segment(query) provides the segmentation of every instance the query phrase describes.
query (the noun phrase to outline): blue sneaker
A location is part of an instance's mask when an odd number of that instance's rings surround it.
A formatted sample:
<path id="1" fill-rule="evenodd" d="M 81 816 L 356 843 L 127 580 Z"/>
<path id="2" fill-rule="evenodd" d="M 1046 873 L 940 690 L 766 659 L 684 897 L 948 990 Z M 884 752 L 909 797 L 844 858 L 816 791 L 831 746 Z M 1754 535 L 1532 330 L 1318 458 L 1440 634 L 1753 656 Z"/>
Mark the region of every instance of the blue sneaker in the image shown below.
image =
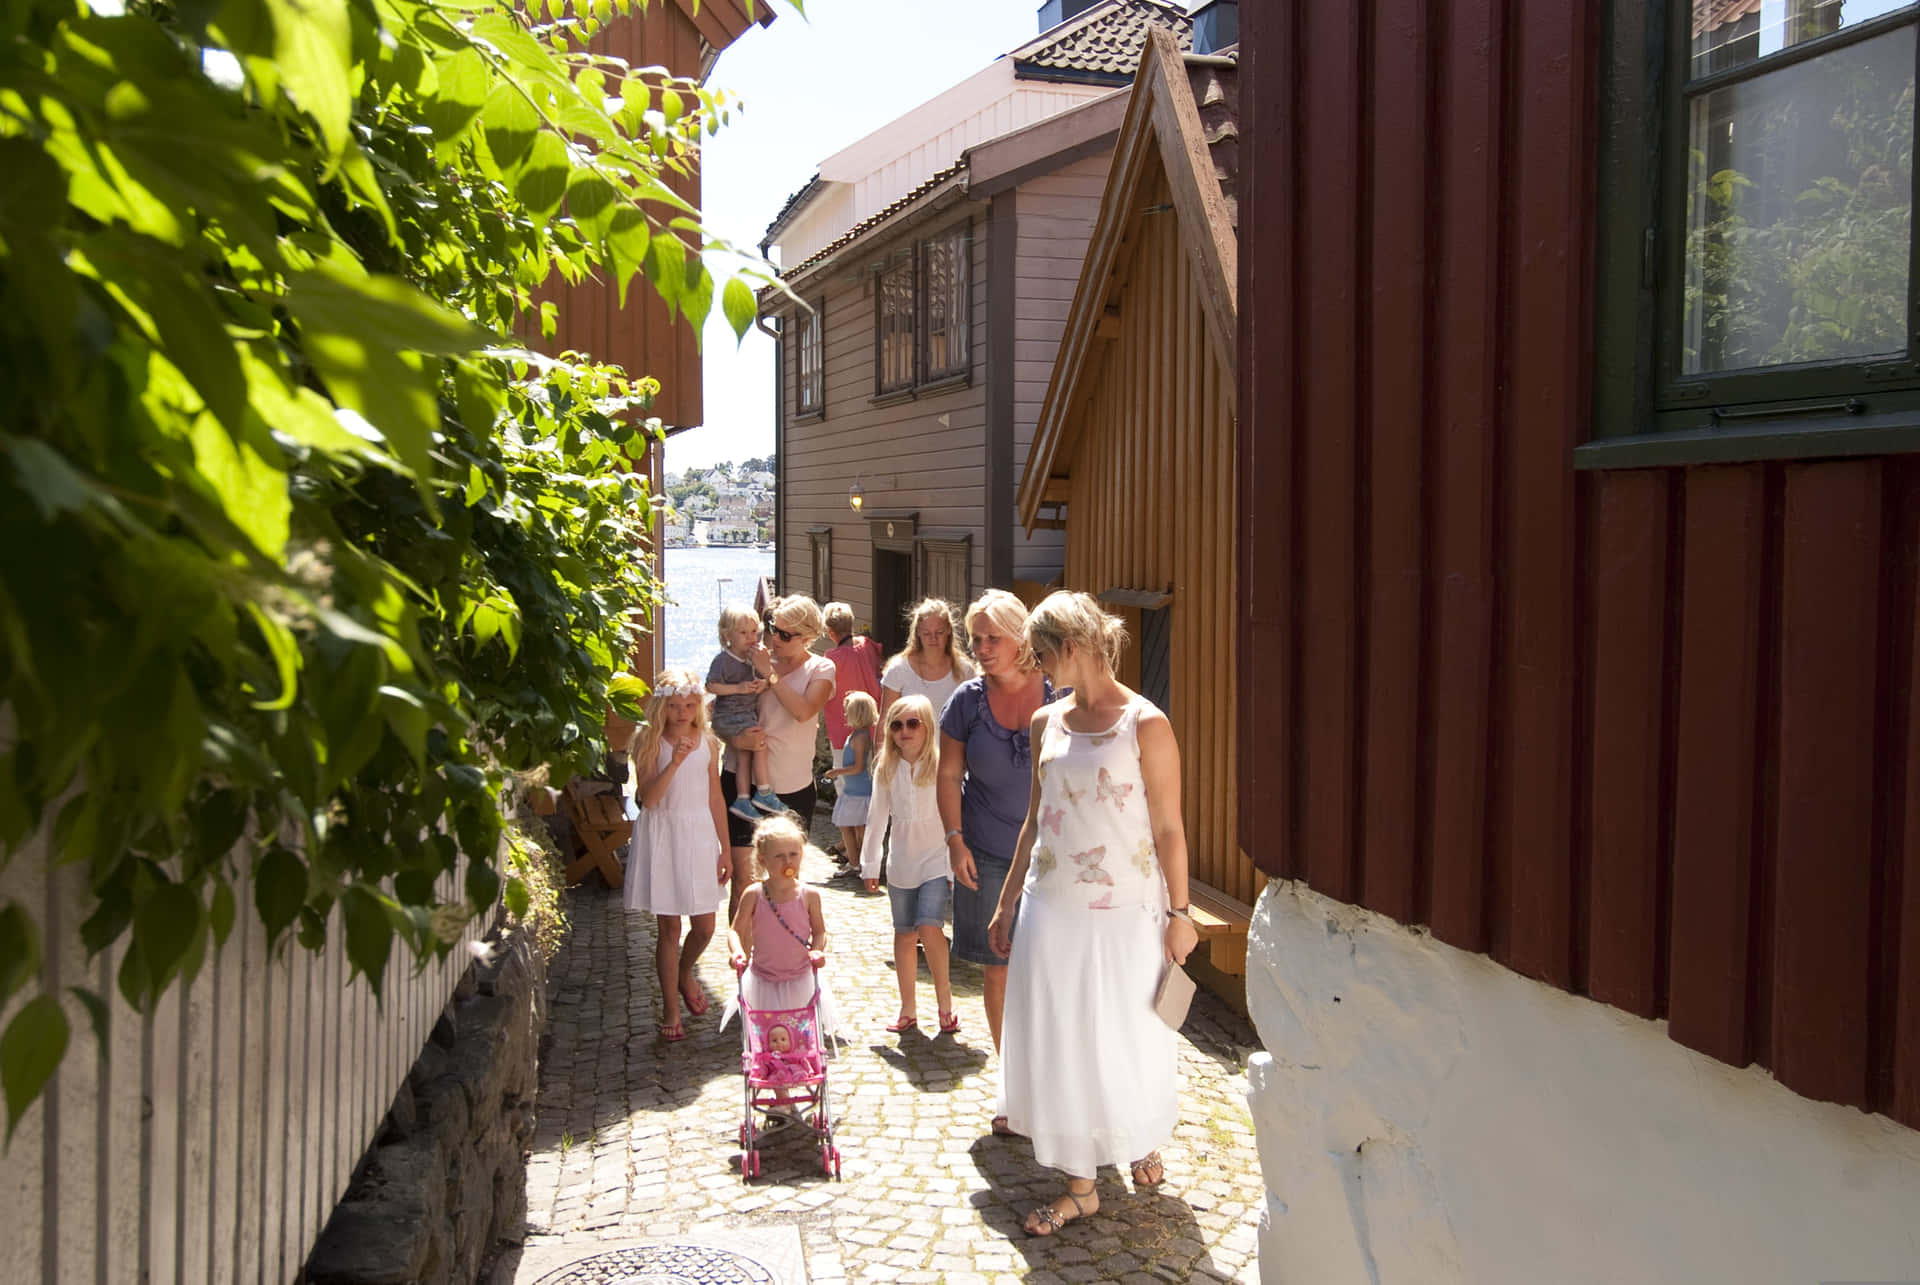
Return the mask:
<path id="1" fill-rule="evenodd" d="M 756 822 L 760 819 L 760 814 L 748 797 L 734 799 L 728 806 L 728 813 L 747 821 Z"/>
<path id="2" fill-rule="evenodd" d="M 751 805 L 761 812 L 769 814 L 783 814 L 790 811 L 774 792 L 766 788 L 757 788 L 750 797 Z"/>

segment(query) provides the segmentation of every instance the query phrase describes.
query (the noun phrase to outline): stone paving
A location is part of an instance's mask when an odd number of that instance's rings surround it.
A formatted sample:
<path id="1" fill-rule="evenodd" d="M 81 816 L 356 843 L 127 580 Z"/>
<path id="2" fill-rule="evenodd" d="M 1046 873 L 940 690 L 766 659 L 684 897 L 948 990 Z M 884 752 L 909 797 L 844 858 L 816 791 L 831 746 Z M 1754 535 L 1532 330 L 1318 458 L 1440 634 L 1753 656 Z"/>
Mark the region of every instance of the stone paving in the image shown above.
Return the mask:
<path id="1" fill-rule="evenodd" d="M 791 1225 L 799 1232 L 810 1282 L 877 1280 L 906 1282 L 1255 1281 L 1256 1229 L 1263 1189 L 1244 1093 L 1244 1058 L 1258 1046 L 1246 1022 L 1203 991 L 1195 1002 L 1181 1040 L 1183 1123 L 1163 1153 L 1168 1180 L 1155 1192 L 1134 1192 L 1125 1172 L 1102 1171 L 1099 1210 L 1047 1238 L 1029 1238 L 1020 1229 L 1023 1212 L 1060 1191 L 1062 1176 L 1036 1166 L 1028 1142 L 989 1133 L 996 1075 L 976 967 L 954 962 L 955 997 L 964 1024 L 958 1037 L 883 1031 L 897 1010 L 888 901 L 810 855 L 802 876 L 822 890 L 830 939 L 828 972 L 842 1011 L 842 1044 L 828 1075 L 844 1172 L 840 1182 L 822 1176 L 816 1146 L 804 1127 L 776 1133 L 762 1145 L 762 1177 L 743 1183 L 736 1135 L 742 1116 L 739 1025 L 715 1029 L 733 980 L 721 938 L 703 954 L 698 971 L 714 1002 L 679 1044 L 662 1042 L 652 971 L 653 917 L 623 912 L 619 895 L 592 881 L 566 894 L 572 932 L 550 971 L 550 1026 L 542 1055 L 537 1127 L 528 1172 L 528 1253 L 577 1246 L 583 1258 L 605 1242 L 723 1233 L 725 1229 Z M 935 1009 L 923 964 L 921 1013 Z"/>

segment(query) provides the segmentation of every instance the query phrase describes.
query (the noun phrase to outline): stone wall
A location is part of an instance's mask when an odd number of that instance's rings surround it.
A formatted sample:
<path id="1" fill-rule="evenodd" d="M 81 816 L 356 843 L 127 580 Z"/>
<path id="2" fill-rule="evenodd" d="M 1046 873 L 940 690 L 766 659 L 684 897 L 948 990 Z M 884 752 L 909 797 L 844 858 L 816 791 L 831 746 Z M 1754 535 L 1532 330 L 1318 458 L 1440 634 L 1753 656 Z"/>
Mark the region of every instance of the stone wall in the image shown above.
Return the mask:
<path id="1" fill-rule="evenodd" d="M 463 977 L 309 1258 L 305 1274 L 307 1285 L 471 1285 L 502 1240 L 519 1240 L 525 1213 L 524 1153 L 533 1131 L 539 1038 L 546 1016 L 545 961 L 525 933 L 496 934 L 488 939 L 489 954 Z"/>
<path id="2" fill-rule="evenodd" d="M 1252 927 L 1247 980 L 1251 1013 L 1266 1050 L 1249 1063 L 1250 1098 L 1267 1195 L 1259 1248 L 1265 1285 L 1612 1285 L 1629 1282 L 1723 1285 L 1825 1281 L 1920 1281 L 1920 1134 L 1886 1118 L 1796 1096 L 1758 1068 L 1734 1068 L 1668 1040 L 1662 1025 L 1537 982 L 1392 921 L 1276 879 L 1260 897 Z"/>

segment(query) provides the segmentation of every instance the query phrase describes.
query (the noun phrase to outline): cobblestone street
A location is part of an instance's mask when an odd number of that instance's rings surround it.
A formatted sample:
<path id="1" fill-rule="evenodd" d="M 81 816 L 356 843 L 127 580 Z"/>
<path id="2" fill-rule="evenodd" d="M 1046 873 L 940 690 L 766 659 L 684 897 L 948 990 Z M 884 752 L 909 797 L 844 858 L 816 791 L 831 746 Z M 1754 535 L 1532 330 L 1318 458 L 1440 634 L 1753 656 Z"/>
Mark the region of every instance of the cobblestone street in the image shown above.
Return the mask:
<path id="1" fill-rule="evenodd" d="M 576 1246 L 584 1256 L 602 1242 L 790 1226 L 798 1230 L 808 1281 L 992 1282 L 1256 1280 L 1255 1235 L 1262 1190 L 1244 1092 L 1243 1059 L 1257 1044 L 1248 1023 L 1202 991 L 1182 1032 L 1183 1122 L 1164 1154 L 1168 1181 L 1156 1192 L 1134 1192 L 1124 1172 L 1102 1171 L 1099 1210 L 1049 1238 L 1028 1238 L 1019 1228 L 1024 1211 L 1059 1192 L 1061 1175 L 1036 1167 L 1026 1141 L 990 1134 L 995 1071 L 976 967 L 955 962 L 953 982 L 963 1025 L 958 1037 L 883 1031 L 896 1013 L 888 900 L 810 856 L 803 877 L 822 890 L 831 942 L 828 969 L 842 1012 L 842 1045 L 829 1074 L 843 1178 L 825 1178 L 809 1130 L 789 1128 L 762 1143 L 763 1177 L 742 1182 L 736 1133 L 743 1114 L 739 1024 L 715 1029 L 733 982 L 720 934 L 698 969 L 713 1002 L 704 1017 L 687 1017 L 688 1039 L 672 1045 L 658 1038 L 659 1011 L 652 978 L 653 919 L 623 912 L 619 896 L 593 881 L 566 894 L 571 936 L 551 966 L 549 1030 L 542 1056 L 537 1131 L 528 1171 L 528 1250 Z M 931 989 L 923 965 L 921 1012 L 932 1015 Z"/>

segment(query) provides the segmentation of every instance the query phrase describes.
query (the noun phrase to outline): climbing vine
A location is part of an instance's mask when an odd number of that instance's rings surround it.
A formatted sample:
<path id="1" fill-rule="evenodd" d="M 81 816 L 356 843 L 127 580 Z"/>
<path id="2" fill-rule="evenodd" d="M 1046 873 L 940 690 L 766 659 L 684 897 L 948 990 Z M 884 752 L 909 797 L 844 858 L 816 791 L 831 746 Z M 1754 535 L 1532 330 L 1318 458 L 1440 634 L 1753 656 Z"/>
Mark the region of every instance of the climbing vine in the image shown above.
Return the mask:
<path id="1" fill-rule="evenodd" d="M 317 948 L 334 932 L 377 993 L 395 939 L 422 956 L 449 950 L 469 919 L 500 901 L 525 914 L 530 893 L 513 863 L 496 864 L 507 775 L 546 764 L 560 778 L 593 766 L 606 702 L 637 696 L 638 681 L 619 674 L 635 625 L 659 598 L 641 554 L 652 498 L 631 468 L 659 429 L 645 417 L 657 383 L 580 357 L 537 358 L 515 339 L 554 324 L 533 293 L 549 276 L 610 278 L 623 296 L 640 279 L 698 331 L 717 300 L 737 334 L 754 316 L 752 261 L 717 288 L 700 254 L 717 246 L 673 184 L 736 105 L 721 94 L 590 51 L 593 32 L 650 0 L 131 0 L 18 0 L 0 11 L 0 550 L 0 855 L 84 866 L 94 902 L 80 931 L 91 953 L 123 942 L 117 989 L 143 1010 L 233 931 L 242 864 L 267 933 Z M 73 1018 L 104 1013 L 102 996 L 45 989 L 33 907 L 0 900 L 0 1065 L 10 1130 L 64 1055 Z"/>

